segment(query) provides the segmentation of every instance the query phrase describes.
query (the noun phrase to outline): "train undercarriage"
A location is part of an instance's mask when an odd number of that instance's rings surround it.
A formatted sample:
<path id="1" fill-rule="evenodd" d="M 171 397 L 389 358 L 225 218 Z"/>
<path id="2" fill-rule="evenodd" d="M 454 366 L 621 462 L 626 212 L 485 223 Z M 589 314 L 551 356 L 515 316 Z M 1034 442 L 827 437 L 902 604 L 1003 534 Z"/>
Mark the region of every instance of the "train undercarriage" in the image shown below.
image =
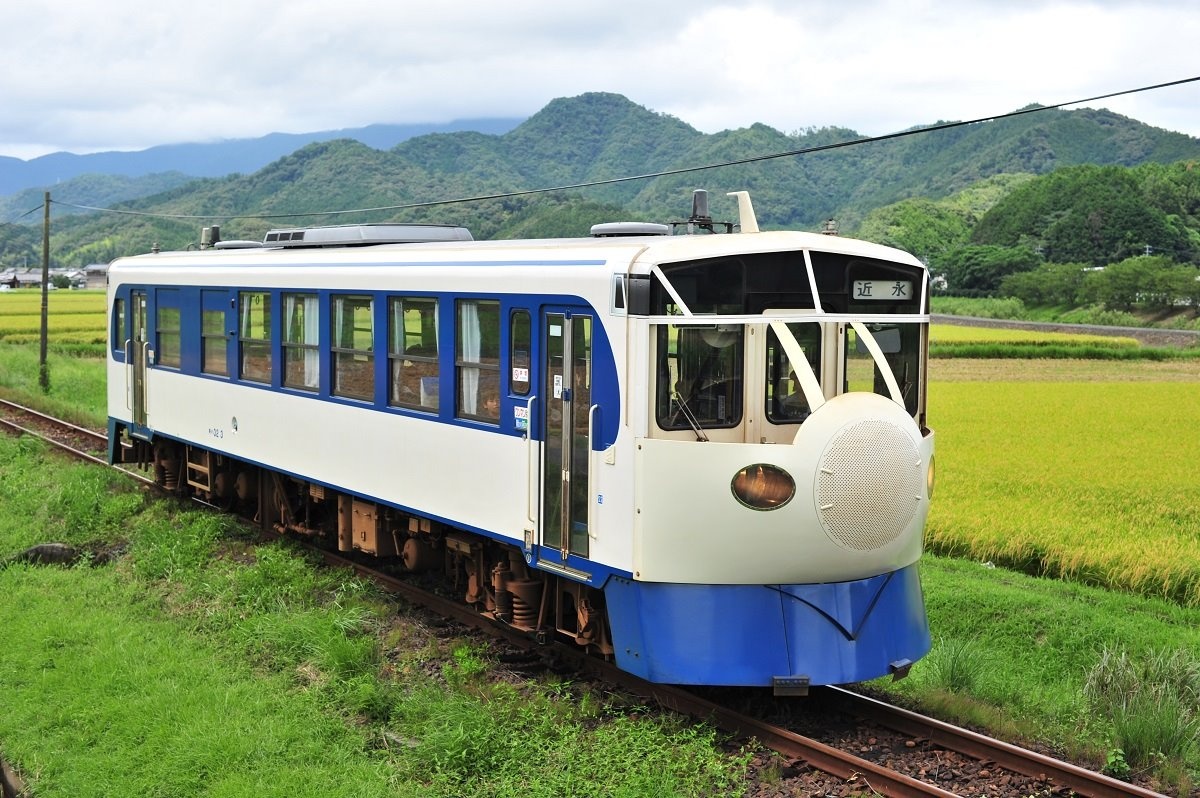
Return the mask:
<path id="1" fill-rule="evenodd" d="M 173 495 L 197 499 L 222 511 L 237 514 L 265 530 L 299 537 L 352 556 L 377 559 L 380 563 L 409 573 L 437 576 L 440 584 L 487 617 L 527 632 L 546 643 L 554 636 L 570 640 L 592 653 L 611 660 L 613 649 L 603 590 L 528 567 L 519 547 L 236 459 L 203 448 L 161 438 L 152 443 L 135 439 L 118 449 L 120 462 L 151 468 L 156 484 Z"/>

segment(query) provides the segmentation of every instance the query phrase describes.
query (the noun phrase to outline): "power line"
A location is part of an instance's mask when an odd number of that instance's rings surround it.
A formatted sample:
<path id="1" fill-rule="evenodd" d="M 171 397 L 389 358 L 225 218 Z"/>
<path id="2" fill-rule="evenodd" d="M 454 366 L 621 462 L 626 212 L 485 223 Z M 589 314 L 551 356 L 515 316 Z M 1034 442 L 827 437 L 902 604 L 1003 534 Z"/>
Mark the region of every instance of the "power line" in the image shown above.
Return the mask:
<path id="1" fill-rule="evenodd" d="M 723 168 L 803 155 L 895 139 L 1029 114 L 1187 84 L 1200 81 L 1200 75 L 1178 80 L 1108 93 L 1044 106 L 1038 105 L 1006 113 L 962 121 L 941 123 L 878 136 L 867 137 L 698 166 L 683 167 L 655 172 L 564 185 L 448 199 L 363 208 L 315 212 L 266 214 L 200 215 L 167 214 L 81 205 L 53 200 L 57 204 L 82 210 L 175 220 L 215 220 L 301 218 L 405 210 L 510 198 L 596 187 Z"/>

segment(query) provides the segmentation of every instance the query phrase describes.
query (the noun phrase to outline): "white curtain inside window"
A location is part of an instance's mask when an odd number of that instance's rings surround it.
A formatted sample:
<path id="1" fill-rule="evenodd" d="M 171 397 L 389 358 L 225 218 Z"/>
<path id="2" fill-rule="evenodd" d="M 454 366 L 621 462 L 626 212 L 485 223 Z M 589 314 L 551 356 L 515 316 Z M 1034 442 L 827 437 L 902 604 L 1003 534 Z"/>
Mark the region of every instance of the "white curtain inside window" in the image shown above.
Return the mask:
<path id="1" fill-rule="evenodd" d="M 390 315 L 389 326 L 391 338 L 389 353 L 393 355 L 403 355 L 407 353 L 407 345 L 404 314 L 405 310 L 403 298 L 390 301 Z"/>
<path id="2" fill-rule="evenodd" d="M 334 347 L 348 347 L 350 344 L 343 340 L 345 336 L 345 314 L 347 301 L 343 298 L 336 298 L 333 305 L 334 311 L 332 337 Z"/>
<path id="3" fill-rule="evenodd" d="M 240 298 L 241 320 L 239 328 L 243 339 L 256 337 L 252 328 L 252 295 L 246 294 L 242 294 Z"/>
<path id="4" fill-rule="evenodd" d="M 462 361 L 475 363 L 479 361 L 481 345 L 481 334 L 477 302 L 463 302 L 460 306 L 460 339 L 462 343 Z M 479 372 L 478 368 L 464 366 L 461 371 L 462 413 L 466 415 L 476 415 L 478 411 L 477 402 L 478 398 Z"/>
<path id="5" fill-rule="evenodd" d="M 317 299 L 316 295 L 300 295 L 290 297 L 286 305 L 285 329 L 289 331 L 296 330 L 296 314 L 300 313 L 300 321 L 302 325 L 300 343 L 312 348 L 303 348 L 303 386 L 310 388 L 317 388 L 318 378 L 319 350 L 315 348 L 318 342 L 319 326 Z"/>
<path id="6" fill-rule="evenodd" d="M 303 322 L 303 339 L 305 344 L 314 347 L 304 349 L 304 382 L 307 387 L 317 389 L 318 377 L 319 351 L 317 347 L 319 331 L 319 323 L 317 301 L 316 295 L 304 295 L 303 300 L 302 318 Z"/>

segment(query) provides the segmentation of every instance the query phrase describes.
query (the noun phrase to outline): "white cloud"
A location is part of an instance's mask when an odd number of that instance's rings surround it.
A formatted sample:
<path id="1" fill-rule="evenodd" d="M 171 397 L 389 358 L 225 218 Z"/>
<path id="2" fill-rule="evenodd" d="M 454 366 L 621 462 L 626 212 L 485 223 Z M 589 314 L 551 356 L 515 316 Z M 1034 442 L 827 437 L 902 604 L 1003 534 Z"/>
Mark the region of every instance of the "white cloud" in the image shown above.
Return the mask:
<path id="1" fill-rule="evenodd" d="M 497 4 L 291 0 L 212 0 L 204 5 L 172 0 L 115 0 L 109 3 L 44 2 L 6 6 L 0 40 L 0 154 L 24 156 L 55 150 L 88 151 L 387 123 L 448 121 L 454 118 L 531 115 L 555 97 L 610 90 L 709 132 L 762 122 L 785 131 L 835 124 L 875 135 L 941 119 L 970 119 L 1014 110 L 1031 102 L 1048 104 L 1195 76 L 1194 42 L 1200 41 L 1200 11 L 1188 0 L 964 0 L 960 2 L 871 0 L 861 3 L 709 0 L 682 5 L 656 0 L 550 4 L 526 0 Z M 1200 136 L 1200 83 L 1095 103 L 1154 125 Z"/>

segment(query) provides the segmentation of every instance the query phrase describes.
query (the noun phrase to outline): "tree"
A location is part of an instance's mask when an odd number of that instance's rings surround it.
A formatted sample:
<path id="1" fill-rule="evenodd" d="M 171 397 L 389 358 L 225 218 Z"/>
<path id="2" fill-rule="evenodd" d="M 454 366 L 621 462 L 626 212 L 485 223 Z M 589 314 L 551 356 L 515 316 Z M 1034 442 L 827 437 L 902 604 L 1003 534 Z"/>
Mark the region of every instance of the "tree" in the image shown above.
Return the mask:
<path id="1" fill-rule="evenodd" d="M 950 293 L 961 292 L 971 295 L 990 295 L 995 293 L 1006 276 L 1035 269 L 1042 261 L 1039 255 L 1026 247 L 1006 247 L 990 245 L 986 246 L 963 246 L 947 254 L 942 262 L 942 272 L 946 279 Z"/>
<path id="2" fill-rule="evenodd" d="M 1188 300 L 1184 294 L 1193 286 L 1182 277 L 1186 273 L 1194 278 L 1197 274 L 1196 268 L 1179 266 L 1164 256 L 1140 256 L 1126 259 L 1086 275 L 1081 293 L 1083 300 L 1102 303 L 1108 309 L 1126 311 L 1139 307 L 1149 310 L 1167 310 Z"/>
<path id="3" fill-rule="evenodd" d="M 1051 306 L 1055 305 L 1072 306 L 1077 305 L 1086 272 L 1087 264 L 1077 263 L 1043 263 L 1034 270 L 1010 274 L 1002 279 L 999 292 L 1002 296 L 1019 298 L 1027 306 Z"/>

